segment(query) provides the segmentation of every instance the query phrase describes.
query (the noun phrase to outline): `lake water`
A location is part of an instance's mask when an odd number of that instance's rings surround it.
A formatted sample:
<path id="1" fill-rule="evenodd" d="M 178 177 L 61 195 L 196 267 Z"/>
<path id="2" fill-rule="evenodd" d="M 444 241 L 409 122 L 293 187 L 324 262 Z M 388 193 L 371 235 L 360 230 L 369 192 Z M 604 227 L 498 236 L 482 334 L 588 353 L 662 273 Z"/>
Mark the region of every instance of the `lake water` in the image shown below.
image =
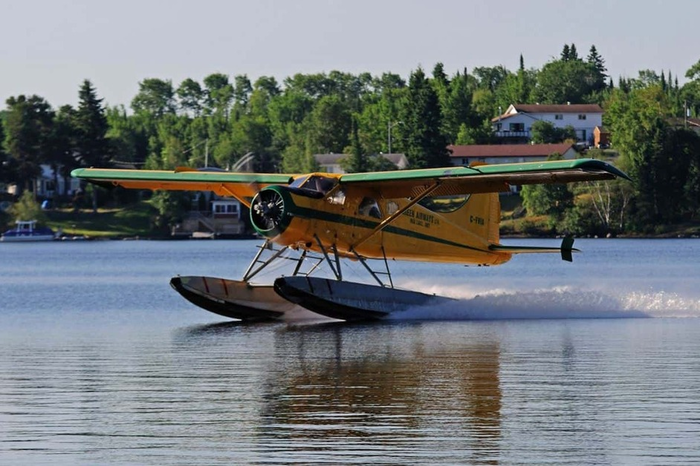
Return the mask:
<path id="1" fill-rule="evenodd" d="M 395 282 L 406 288 L 446 294 L 461 299 L 445 308 L 416 308 L 389 322 L 362 325 L 317 321 L 246 325 L 229 321 L 192 306 L 169 288 L 171 275 L 208 275 L 239 278 L 253 256 L 255 241 L 109 241 L 64 243 L 0 244 L 0 465 L 182 464 L 700 464 L 700 240 L 577 240 L 580 250 L 571 265 L 552 255 L 519 256 L 499 268 L 469 268 L 452 265 L 392 263 Z M 513 240 L 506 244 L 555 245 L 557 241 Z M 345 270 L 349 280 L 363 275 L 356 263 Z"/>

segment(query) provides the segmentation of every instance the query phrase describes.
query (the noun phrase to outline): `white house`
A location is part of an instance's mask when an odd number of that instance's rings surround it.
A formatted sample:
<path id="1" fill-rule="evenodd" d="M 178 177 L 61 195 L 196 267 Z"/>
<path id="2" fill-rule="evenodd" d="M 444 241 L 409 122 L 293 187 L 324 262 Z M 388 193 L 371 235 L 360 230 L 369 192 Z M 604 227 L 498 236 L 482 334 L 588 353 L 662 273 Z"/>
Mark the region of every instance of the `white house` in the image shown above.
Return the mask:
<path id="1" fill-rule="evenodd" d="M 345 172 L 341 165 L 341 160 L 347 157 L 352 157 L 348 154 L 315 154 L 314 157 L 317 163 L 319 164 L 321 172 L 345 174 Z M 391 154 L 379 154 L 374 156 L 381 156 L 393 163 L 396 167 L 396 169 L 404 169 L 408 167 L 408 161 L 405 154 L 393 153 Z"/>
<path id="2" fill-rule="evenodd" d="M 603 109 L 598 104 L 575 104 L 553 105 L 527 104 L 516 104 L 509 106 L 505 113 L 492 119 L 492 126 L 495 134 L 499 137 L 524 142 L 530 139 L 532 124 L 536 121 L 546 121 L 553 124 L 557 128 L 573 127 L 576 133 L 578 141 L 593 144 L 594 127 L 602 126 Z"/>
<path id="3" fill-rule="evenodd" d="M 53 198 L 55 194 L 62 195 L 71 195 L 80 188 L 80 180 L 72 177 L 64 178 L 60 174 L 55 178 L 54 172 L 50 165 L 41 164 L 41 174 L 36 178 L 37 198 Z M 17 192 L 17 185 L 9 185 L 6 189 L 8 193 L 15 195 Z"/>

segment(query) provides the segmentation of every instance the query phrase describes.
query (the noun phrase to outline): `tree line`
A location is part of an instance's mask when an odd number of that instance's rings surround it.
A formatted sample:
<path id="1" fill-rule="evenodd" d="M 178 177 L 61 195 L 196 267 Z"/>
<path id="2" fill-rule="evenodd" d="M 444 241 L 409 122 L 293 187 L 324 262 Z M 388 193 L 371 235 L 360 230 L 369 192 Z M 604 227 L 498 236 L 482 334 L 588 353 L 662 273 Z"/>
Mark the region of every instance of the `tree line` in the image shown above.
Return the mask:
<path id="1" fill-rule="evenodd" d="M 700 112 L 700 61 L 685 74 L 688 80 L 682 87 L 671 73 L 642 70 L 637 78 L 619 78 L 615 84 L 595 46 L 590 47 L 587 57 L 580 57 L 574 44 L 566 44 L 559 55 L 539 69 L 526 67 L 522 55 L 518 70 L 511 71 L 502 66 L 466 68 L 449 76 L 438 62 L 429 75 L 419 66 L 407 79 L 389 72 L 378 75 L 337 72 L 292 75 L 281 82 L 264 75 L 253 82 L 244 74 L 232 77 L 221 73 L 210 74 L 200 82 L 189 78 L 176 85 L 167 79 L 149 78 L 142 80 L 128 110 L 125 106 L 105 106 L 94 85 L 87 79 L 80 85 L 78 107 L 65 106 L 55 109 L 41 96 L 14 96 L 6 99 L 6 109 L 0 113 L 0 182 L 16 183 L 21 190 L 32 190 L 42 163 L 54 166 L 56 175 L 65 177 L 77 166 L 109 166 L 116 163 L 155 169 L 171 169 L 181 165 L 231 168 L 248 153 L 255 153 L 252 170 L 267 172 L 305 172 L 317 169 L 314 153 L 350 153 L 344 164 L 348 172 L 390 169 L 384 158 L 372 155 L 397 151 L 406 154 L 412 169 L 450 165 L 447 145 L 495 143 L 490 121 L 513 103 L 599 103 L 605 110 L 605 125 L 611 129 L 613 146 L 620 154 L 619 163 L 628 169 L 635 179 L 623 202 L 618 194 L 609 193 L 611 201 L 601 202 L 606 197 L 593 186 L 586 191 L 569 192 L 571 202 L 555 202 L 555 206 L 580 203 L 567 220 L 556 212 L 548 212 L 559 229 L 585 225 L 621 231 L 698 216 L 697 179 L 697 135 L 670 119 Z M 571 136 L 568 131 L 550 132 L 549 138 L 565 139 Z M 598 201 L 611 212 L 596 214 Z M 546 190 L 534 196 L 547 196 Z"/>

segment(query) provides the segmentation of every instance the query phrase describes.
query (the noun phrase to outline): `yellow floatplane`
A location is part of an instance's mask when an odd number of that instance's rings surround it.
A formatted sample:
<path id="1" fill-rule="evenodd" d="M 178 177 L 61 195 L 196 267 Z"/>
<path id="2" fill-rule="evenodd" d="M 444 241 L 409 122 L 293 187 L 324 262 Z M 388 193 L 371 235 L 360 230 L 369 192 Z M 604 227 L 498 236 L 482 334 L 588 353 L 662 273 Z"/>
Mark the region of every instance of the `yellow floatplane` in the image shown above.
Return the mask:
<path id="1" fill-rule="evenodd" d="M 182 168 L 170 171 L 99 169 L 76 169 L 71 175 L 102 186 L 118 186 L 129 189 L 210 191 L 235 198 L 250 209 L 250 220 L 256 231 L 266 239 L 240 281 L 214 277 L 174 277 L 170 284 L 194 304 L 221 315 L 246 320 L 279 319 L 301 307 L 326 316 L 345 320 L 380 319 L 414 305 L 447 299 L 393 287 L 388 260 L 428 261 L 472 265 L 500 265 L 510 260 L 513 254 L 534 253 L 560 253 L 565 260 L 571 260 L 573 239 L 565 239 L 559 248 L 503 246 L 499 240 L 500 209 L 499 192 L 508 191 L 512 185 L 544 184 L 627 178 L 625 174 L 606 162 L 592 159 L 571 160 L 348 174 L 315 173 L 294 175 L 249 173 L 213 172 Z M 256 285 L 251 280 L 261 271 L 282 258 L 284 251 L 297 251 L 296 265 L 291 275 L 275 279 L 274 284 Z M 377 285 L 348 282 L 343 279 L 341 259 L 358 261 Z M 333 279 L 310 276 L 323 262 L 332 273 Z M 368 260 L 376 260 L 374 269 Z M 270 257 L 262 260 L 265 251 Z"/>

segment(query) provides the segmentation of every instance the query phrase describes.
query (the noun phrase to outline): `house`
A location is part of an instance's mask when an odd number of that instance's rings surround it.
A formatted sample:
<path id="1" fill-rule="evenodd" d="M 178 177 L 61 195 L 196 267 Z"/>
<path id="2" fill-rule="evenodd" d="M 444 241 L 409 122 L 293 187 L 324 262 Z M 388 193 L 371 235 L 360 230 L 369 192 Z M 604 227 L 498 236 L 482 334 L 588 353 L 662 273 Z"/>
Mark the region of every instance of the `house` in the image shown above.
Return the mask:
<path id="1" fill-rule="evenodd" d="M 36 193 L 37 199 L 49 199 L 53 198 L 57 195 L 62 196 L 70 196 L 81 188 L 80 180 L 72 177 L 65 178 L 59 174 L 56 177 L 51 166 L 46 164 L 41 164 L 41 174 L 35 179 Z M 7 192 L 15 196 L 18 190 L 16 185 L 11 184 L 5 187 Z"/>
<path id="2" fill-rule="evenodd" d="M 493 145 L 452 145 L 447 147 L 452 151 L 450 158 L 453 166 L 467 166 L 475 163 L 496 164 L 546 161 L 552 154 L 559 154 L 565 159 L 572 159 L 576 157 L 577 152 L 573 144 L 562 143 L 560 144 L 515 144 Z M 511 186 L 511 192 L 519 192 L 519 186 Z"/>
<path id="3" fill-rule="evenodd" d="M 314 157 L 320 168 L 320 172 L 345 174 L 345 172 L 341 165 L 341 160 L 347 157 L 352 157 L 348 154 L 315 154 Z M 373 157 L 381 156 L 393 163 L 399 170 L 407 168 L 409 164 L 405 154 L 393 153 L 391 154 L 380 154 L 369 156 Z"/>
<path id="4" fill-rule="evenodd" d="M 680 127 L 686 128 L 695 132 L 695 133 L 700 135 L 700 118 L 695 118 L 687 117 L 685 118 L 673 118 L 669 119 L 669 124 L 676 128 L 682 128 Z"/>
<path id="5" fill-rule="evenodd" d="M 577 153 L 573 144 L 562 143 L 560 144 L 519 144 L 497 145 L 452 145 L 447 147 L 452 151 L 450 158 L 453 166 L 466 166 L 476 162 L 491 164 L 515 163 L 524 162 L 534 162 L 547 160 L 549 156 L 556 153 L 561 155 L 565 159 L 572 159 L 576 157 Z"/>
<path id="6" fill-rule="evenodd" d="M 506 143 L 522 143 L 530 140 L 532 124 L 537 121 L 546 121 L 553 124 L 557 128 L 573 127 L 576 133 L 578 141 L 584 142 L 589 144 L 593 143 L 594 127 L 602 127 L 602 120 L 603 110 L 598 104 L 575 104 L 553 105 L 527 104 L 513 104 L 501 115 L 491 120 L 494 133 Z"/>
<path id="7" fill-rule="evenodd" d="M 240 202 L 232 198 L 222 198 L 208 192 L 199 192 L 194 197 L 191 211 L 186 214 L 181 223 L 175 226 L 170 233 L 174 236 L 195 237 L 203 238 L 208 237 L 235 237 L 245 234 L 245 224 L 242 218 L 242 211 Z M 206 206 L 210 206 L 209 210 Z"/>

